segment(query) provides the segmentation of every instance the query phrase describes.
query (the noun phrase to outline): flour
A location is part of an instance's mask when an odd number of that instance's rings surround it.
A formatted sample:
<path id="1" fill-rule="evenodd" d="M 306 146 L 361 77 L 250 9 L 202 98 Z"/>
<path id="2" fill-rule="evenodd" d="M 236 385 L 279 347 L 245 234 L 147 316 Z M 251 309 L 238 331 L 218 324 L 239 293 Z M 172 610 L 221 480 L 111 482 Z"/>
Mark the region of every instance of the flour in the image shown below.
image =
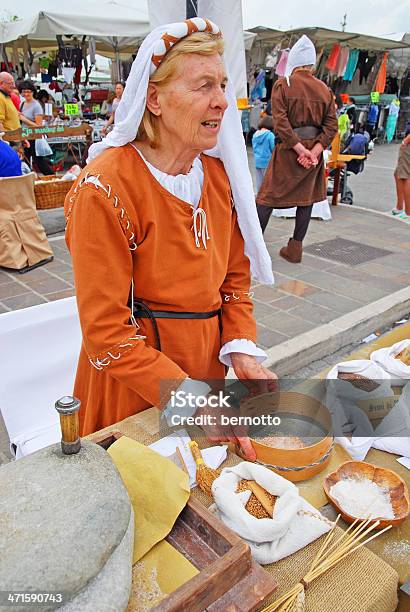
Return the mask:
<path id="1" fill-rule="evenodd" d="M 389 492 L 370 480 L 366 479 L 357 480 L 355 479 L 344 479 L 339 481 L 330 488 L 330 494 L 338 503 L 345 512 L 353 517 L 365 519 L 369 518 L 374 519 L 378 518 L 389 519 L 393 519 L 395 515 L 391 503 Z"/>

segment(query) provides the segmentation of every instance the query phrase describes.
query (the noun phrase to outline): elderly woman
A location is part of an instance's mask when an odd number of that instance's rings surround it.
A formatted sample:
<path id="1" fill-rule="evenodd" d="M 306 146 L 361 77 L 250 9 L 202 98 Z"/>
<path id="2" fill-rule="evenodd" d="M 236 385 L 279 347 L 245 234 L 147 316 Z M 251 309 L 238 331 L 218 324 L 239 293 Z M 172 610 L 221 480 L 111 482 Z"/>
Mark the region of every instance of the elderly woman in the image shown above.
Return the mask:
<path id="1" fill-rule="evenodd" d="M 284 78 L 278 79 L 272 90 L 272 120 L 277 144 L 260 190 L 257 196 L 258 214 L 263 232 L 265 230 L 273 208 L 286 208 L 297 207 L 294 233 L 288 244 L 280 250 L 280 255 L 290 262 L 299 263 L 302 258 L 302 242 L 307 232 L 312 212 L 313 204 L 326 199 L 325 169 L 322 152 L 330 145 L 338 129 L 333 94 L 325 84 L 313 76 L 312 72 L 316 63 L 316 52 L 313 44 L 307 36 L 303 35 L 292 48 L 289 54 Z"/>
<path id="2" fill-rule="evenodd" d="M 258 223 L 252 188 L 235 100 L 222 60 L 223 42 L 216 24 L 198 18 L 158 28 L 147 36 L 134 62 L 117 115 L 116 127 L 107 137 L 90 149 L 90 162 L 65 200 L 68 221 L 66 239 L 72 256 L 77 297 L 83 339 L 74 392 L 82 401 L 80 420 L 82 434 L 87 434 L 153 406 L 172 411 L 171 392 L 178 390 L 200 395 L 209 392 L 204 379 L 224 380 L 227 366 L 232 366 L 240 379 L 259 383 L 266 391 L 275 386 L 275 375 L 259 364 L 265 354 L 254 345 L 256 338 L 250 290 L 250 269 L 261 282 L 273 283 L 270 262 Z M 255 458 L 248 438 L 238 440 L 249 459 Z"/>

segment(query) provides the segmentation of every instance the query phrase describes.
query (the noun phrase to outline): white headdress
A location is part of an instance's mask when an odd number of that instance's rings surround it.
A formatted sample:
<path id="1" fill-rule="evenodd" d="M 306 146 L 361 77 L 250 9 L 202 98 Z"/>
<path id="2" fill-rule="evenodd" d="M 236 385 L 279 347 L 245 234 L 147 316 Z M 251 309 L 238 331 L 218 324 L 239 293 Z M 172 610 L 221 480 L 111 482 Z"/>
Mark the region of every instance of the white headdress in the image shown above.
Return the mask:
<path id="1" fill-rule="evenodd" d="M 270 284 L 274 282 L 270 257 L 264 242 L 256 210 L 252 181 L 248 165 L 246 148 L 243 137 L 240 117 L 237 109 L 234 89 L 228 77 L 226 97 L 228 103 L 219 132 L 217 146 L 205 153 L 222 160 L 230 182 L 239 225 L 245 244 L 245 253 L 250 260 L 251 272 L 254 278 L 263 283 Z M 146 106 L 146 95 L 150 76 L 159 65 L 168 50 L 183 37 L 197 31 L 208 31 L 217 35 L 220 31 L 217 25 L 208 20 L 200 18 L 194 18 L 182 22 L 161 26 L 153 30 L 144 40 L 133 63 L 120 103 L 116 111 L 116 119 L 114 129 L 100 142 L 94 144 L 90 147 L 88 162 L 108 148 L 122 146 L 135 140 Z"/>
<path id="2" fill-rule="evenodd" d="M 284 75 L 285 77 L 289 77 L 294 69 L 301 66 L 316 65 L 316 51 L 312 41 L 305 35 L 302 35 L 292 47 L 289 53 L 286 67 Z"/>

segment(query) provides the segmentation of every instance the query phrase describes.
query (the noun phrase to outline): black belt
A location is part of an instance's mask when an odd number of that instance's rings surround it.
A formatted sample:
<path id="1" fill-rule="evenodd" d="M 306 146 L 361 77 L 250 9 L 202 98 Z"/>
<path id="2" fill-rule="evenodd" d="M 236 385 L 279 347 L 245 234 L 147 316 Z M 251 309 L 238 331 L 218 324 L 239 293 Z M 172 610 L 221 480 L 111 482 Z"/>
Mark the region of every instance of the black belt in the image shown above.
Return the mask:
<path id="1" fill-rule="evenodd" d="M 297 127 L 293 128 L 294 132 L 302 139 L 306 139 L 306 140 L 314 138 L 320 134 L 322 130 L 315 126 L 299 126 L 301 127 Z"/>
<path id="2" fill-rule="evenodd" d="M 299 127 L 294 127 L 293 130 L 302 140 L 307 140 L 315 138 L 323 131 L 321 129 L 315 126 L 301 126 Z M 281 144 L 282 140 L 278 137 L 276 137 L 275 141 L 277 144 Z"/>
<path id="3" fill-rule="evenodd" d="M 134 305 L 133 314 L 135 318 L 147 318 L 151 320 L 153 325 L 158 350 L 161 351 L 161 345 L 159 332 L 156 320 L 160 318 L 165 319 L 198 319 L 203 320 L 212 318 L 218 315 L 220 330 L 221 332 L 221 309 L 205 312 L 192 312 L 170 311 L 165 311 L 151 310 L 141 299 L 135 298 L 134 301 Z"/>

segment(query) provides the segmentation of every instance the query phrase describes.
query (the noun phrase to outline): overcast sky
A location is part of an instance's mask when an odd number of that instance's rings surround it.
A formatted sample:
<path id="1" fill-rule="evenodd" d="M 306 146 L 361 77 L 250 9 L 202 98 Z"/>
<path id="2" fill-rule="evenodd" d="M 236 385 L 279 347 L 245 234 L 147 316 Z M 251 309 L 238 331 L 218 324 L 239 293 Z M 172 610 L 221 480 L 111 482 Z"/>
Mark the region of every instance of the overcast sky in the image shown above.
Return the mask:
<path id="1" fill-rule="evenodd" d="M 346 31 L 350 31 L 376 35 L 385 35 L 396 32 L 410 32 L 410 0 L 257 0 L 242 0 L 244 28 L 248 28 L 258 25 L 262 25 L 279 29 L 289 29 L 304 26 L 320 26 L 335 29 L 340 29 L 344 14 L 347 13 L 347 22 Z"/>
<path id="2" fill-rule="evenodd" d="M 321 26 L 333 29 L 341 29 L 341 23 L 344 13 L 348 14 L 346 30 L 356 32 L 378 35 L 386 35 L 399 32 L 410 32 L 410 0 L 242 0 L 244 28 L 248 28 L 259 25 L 281 29 L 288 29 L 303 26 Z M 0 0 L 0 17 L 4 17 L 4 9 L 10 13 L 24 17 L 34 11 L 52 7 L 56 10 L 63 8 L 70 10 L 70 0 Z M 147 0 L 116 0 L 120 3 L 142 9 L 148 15 Z M 91 0 L 94 4 L 100 0 Z M 224 0 L 215 0 L 223 3 Z M 100 5 L 103 10 L 103 1 Z"/>

